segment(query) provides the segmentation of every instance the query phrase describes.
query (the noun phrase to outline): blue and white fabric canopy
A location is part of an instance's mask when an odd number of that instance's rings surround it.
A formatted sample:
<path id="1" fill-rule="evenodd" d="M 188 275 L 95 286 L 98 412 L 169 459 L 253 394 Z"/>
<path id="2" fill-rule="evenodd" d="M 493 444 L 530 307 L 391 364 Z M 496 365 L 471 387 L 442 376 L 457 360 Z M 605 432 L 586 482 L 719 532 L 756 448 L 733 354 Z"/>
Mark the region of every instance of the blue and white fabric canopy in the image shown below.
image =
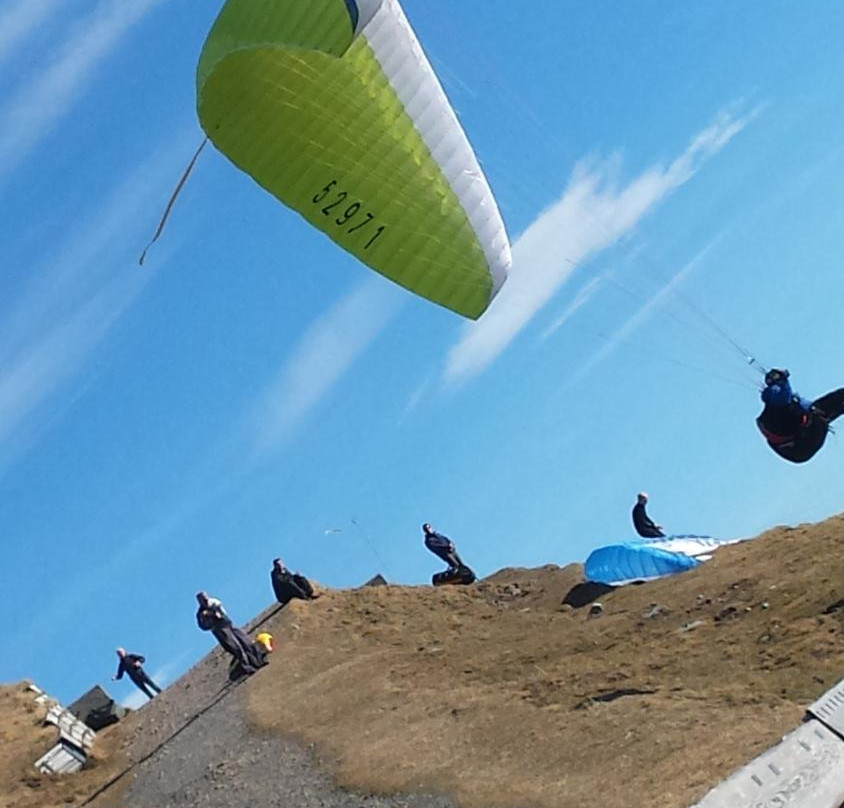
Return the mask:
<path id="1" fill-rule="evenodd" d="M 736 542 L 742 539 L 719 540 L 704 536 L 679 535 L 662 538 L 629 541 L 598 548 L 590 554 L 585 563 L 585 576 L 587 580 L 616 586 L 637 581 L 647 581 L 692 569 L 709 558 L 718 547 Z"/>

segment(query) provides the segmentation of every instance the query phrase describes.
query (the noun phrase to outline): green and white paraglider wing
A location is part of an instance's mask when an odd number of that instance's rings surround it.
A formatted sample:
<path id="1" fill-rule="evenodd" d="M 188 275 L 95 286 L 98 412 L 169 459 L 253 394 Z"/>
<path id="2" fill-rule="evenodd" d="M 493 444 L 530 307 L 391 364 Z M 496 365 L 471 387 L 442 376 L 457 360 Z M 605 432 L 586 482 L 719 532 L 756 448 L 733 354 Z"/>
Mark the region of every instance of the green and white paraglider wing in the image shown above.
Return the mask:
<path id="1" fill-rule="evenodd" d="M 367 265 L 417 294 L 471 318 L 479 318 L 503 283 L 511 260 L 508 238 L 493 195 L 469 143 L 397 0 L 227 0 L 205 43 L 197 70 L 198 114 L 203 128 L 214 145 L 262 186 Z"/>

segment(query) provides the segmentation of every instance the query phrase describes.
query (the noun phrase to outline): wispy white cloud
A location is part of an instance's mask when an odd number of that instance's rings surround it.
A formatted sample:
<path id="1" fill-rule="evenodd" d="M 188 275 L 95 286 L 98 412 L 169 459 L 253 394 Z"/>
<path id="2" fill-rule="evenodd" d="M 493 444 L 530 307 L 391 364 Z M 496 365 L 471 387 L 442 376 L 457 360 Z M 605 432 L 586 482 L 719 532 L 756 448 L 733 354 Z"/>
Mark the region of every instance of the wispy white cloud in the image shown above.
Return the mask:
<path id="1" fill-rule="evenodd" d="M 379 279 L 367 279 L 315 320 L 307 329 L 276 379 L 269 384 L 248 416 L 248 428 L 252 436 L 254 455 L 260 457 L 280 447 L 312 409 L 319 403 L 398 312 L 404 298 L 399 289 Z"/>
<path id="2" fill-rule="evenodd" d="M 616 156 L 599 165 L 583 161 L 575 167 L 571 181 L 561 198 L 543 213 L 522 233 L 513 245 L 513 265 L 509 279 L 484 316 L 478 321 L 466 325 L 458 341 L 448 353 L 443 375 L 445 382 L 453 384 L 468 380 L 491 364 L 569 278 L 577 266 L 631 233 L 641 220 L 674 190 L 686 183 L 707 160 L 723 148 L 757 114 L 756 110 L 742 116 L 726 111 L 717 116 L 715 122 L 695 136 L 684 151 L 667 165 L 653 165 L 622 187 L 616 179 L 620 169 L 620 158 Z"/>
<path id="3" fill-rule="evenodd" d="M 540 339 L 542 341 L 546 340 L 562 327 L 576 312 L 589 302 L 597 291 L 602 282 L 601 277 L 594 277 L 587 282 L 578 292 L 574 298 L 566 307 L 561 314 L 556 317 L 543 332 Z"/>
<path id="4" fill-rule="evenodd" d="M 22 422 L 60 386 L 76 373 L 92 348 L 104 335 L 141 289 L 145 278 L 137 273 L 127 281 L 121 280 L 110 283 L 98 292 L 84 305 L 78 308 L 35 341 L 28 344 L 13 362 L 6 364 L 0 376 L 0 445 L 4 444 L 20 427 Z"/>
<path id="5" fill-rule="evenodd" d="M 135 561 L 175 535 L 206 505 L 241 483 L 262 459 L 283 445 L 306 416 L 319 403 L 399 311 L 406 297 L 400 288 L 376 278 L 366 280 L 321 315 L 307 329 L 276 378 L 269 383 L 245 416 L 242 424 L 210 449 L 197 464 L 193 482 L 171 510 L 134 536 L 126 536 L 86 579 L 50 602 L 27 623 L 17 626 L 10 641 L 11 646 L 34 633 L 57 630 L 71 615 L 103 598 L 103 589 L 120 570 L 130 568 Z M 17 423 L 35 419 L 38 403 L 49 399 L 49 394 L 67 380 L 62 374 L 63 361 L 49 362 L 50 347 L 61 344 L 58 335 L 40 350 L 28 345 L 28 358 L 15 383 L 9 382 L 16 392 L 5 416 L 0 405 L 0 438 L 11 430 L 13 417 Z M 71 343 L 79 354 L 73 366 L 80 367 L 105 332 L 98 328 L 88 332 L 81 325 L 93 321 L 85 312 L 75 308 L 81 335 Z M 134 264 L 120 268 L 128 276 L 146 273 Z M 71 272 L 59 273 L 63 288 L 70 288 Z M 69 251 L 78 257 L 86 241 L 81 239 Z M 138 172 L 149 180 L 152 166 L 145 166 Z M 252 451 L 244 457 L 243 443 Z M 45 314 L 42 310 L 36 319 L 40 322 Z M 134 209 L 126 206 L 124 216 Z M 144 699 L 140 693 L 130 698 Z"/>
<path id="6" fill-rule="evenodd" d="M 0 456 L 8 456 L 3 439 L 19 433 L 22 426 L 42 424 L 47 410 L 53 411 L 57 392 L 79 384 L 80 371 L 137 292 L 134 285 L 152 269 L 150 263 L 142 270 L 137 267 L 137 247 L 148 233 L 139 236 L 129 223 L 149 218 L 140 214 L 159 209 L 151 200 L 159 201 L 189 149 L 187 142 L 174 146 L 171 154 L 145 162 L 123 182 L 85 229 L 66 244 L 50 272 L 35 281 L 7 319 L 0 311 L 0 369 L 0 419 Z M 86 581 L 64 592 L 62 597 L 47 604 L 29 623 L 18 626 L 11 641 L 13 645 L 31 632 L 57 630 L 67 616 L 102 598 L 103 587 L 116 573 L 173 536 L 208 503 L 241 482 L 268 453 L 281 446 L 313 408 L 317 405 L 400 310 L 406 295 L 399 288 L 374 277 L 363 282 L 315 320 L 305 332 L 278 375 L 249 410 L 241 427 L 215 445 L 196 467 L 195 480 L 171 510 L 134 536 L 127 536 Z M 253 452 L 244 458 L 243 440 Z M 4 362 L 4 349 L 15 361 Z"/>
<path id="7" fill-rule="evenodd" d="M 398 419 L 398 423 L 402 424 L 420 404 L 423 398 L 431 388 L 435 380 L 435 373 L 429 373 L 415 388 L 409 397 Z"/>
<path id="8" fill-rule="evenodd" d="M 605 359 L 621 345 L 669 299 L 691 272 L 702 263 L 721 238 L 716 238 L 699 251 L 693 258 L 667 281 L 663 286 L 605 340 L 604 344 L 583 362 L 580 367 L 574 369 L 570 379 L 572 383 L 581 378 L 599 363 Z"/>
<path id="9" fill-rule="evenodd" d="M 167 154 L 153 154 L 128 175 L 56 252 L 34 265 L 30 284 L 17 295 L 1 302 L 0 313 L 0 475 L 56 415 L 55 396 L 76 380 L 94 351 L 152 276 L 152 270 L 138 270 L 135 259 L 142 236 L 139 230 L 160 201 L 184 157 L 186 140 L 181 137 Z"/>
<path id="10" fill-rule="evenodd" d="M 163 0 L 133 0 L 129 2 L 102 0 L 92 14 L 82 22 L 60 49 L 54 59 L 26 82 L 0 111 L 0 175 L 11 170 L 20 163 L 72 108 L 93 78 L 97 68 L 114 50 L 128 30 Z M 21 9 L 16 17 L 18 32 L 37 23 L 37 12 Z"/>
<path id="11" fill-rule="evenodd" d="M 19 0 L 15 2 L 8 2 L 0 12 L 0 64 L 4 61 L 33 33 L 61 8 L 65 0 Z"/>
<path id="12" fill-rule="evenodd" d="M 85 577 L 78 577 L 59 591 L 46 594 L 38 610 L 31 613 L 28 620 L 17 622 L 7 639 L 10 648 L 22 647 L 30 636 L 50 636 L 54 633 L 64 631 L 68 625 L 77 623 L 76 615 L 111 609 L 123 593 L 117 591 L 115 582 L 121 580 L 127 569 L 134 569 L 145 562 L 153 550 L 168 541 L 172 541 L 208 502 L 212 501 L 224 491 L 230 482 L 218 478 L 216 488 L 184 497 L 173 509 L 159 517 L 151 524 L 133 535 L 129 534 L 91 562 Z M 182 654 L 169 664 L 176 664 L 185 658 Z"/>

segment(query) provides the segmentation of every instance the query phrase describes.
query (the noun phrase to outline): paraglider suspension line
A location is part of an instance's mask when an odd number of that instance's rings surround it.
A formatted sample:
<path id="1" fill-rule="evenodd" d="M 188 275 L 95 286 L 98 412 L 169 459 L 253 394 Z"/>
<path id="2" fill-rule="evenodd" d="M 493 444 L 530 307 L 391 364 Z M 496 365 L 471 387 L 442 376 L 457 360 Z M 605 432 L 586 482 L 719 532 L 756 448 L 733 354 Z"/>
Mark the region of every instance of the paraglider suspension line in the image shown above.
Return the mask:
<path id="1" fill-rule="evenodd" d="M 350 521 L 357 529 L 385 572 L 392 577 L 392 575 L 383 559 L 376 549 L 367 532 L 357 521 L 355 516 L 350 519 Z"/>
<path id="2" fill-rule="evenodd" d="M 706 323 L 707 323 L 712 330 L 719 335 L 743 357 L 750 367 L 755 368 L 764 375 L 767 372 L 765 367 L 744 347 L 739 343 L 717 322 L 705 311 L 691 300 L 688 296 L 679 291 L 674 290 L 674 294 L 680 299 Z"/>
<path id="3" fill-rule="evenodd" d="M 146 255 L 151 246 L 157 241 L 162 233 L 176 200 L 192 171 L 200 155 L 208 141 L 206 136 L 194 154 L 188 165 L 184 171 L 169 200 L 153 237 L 144 249 L 139 259 L 139 265 L 143 266 Z"/>

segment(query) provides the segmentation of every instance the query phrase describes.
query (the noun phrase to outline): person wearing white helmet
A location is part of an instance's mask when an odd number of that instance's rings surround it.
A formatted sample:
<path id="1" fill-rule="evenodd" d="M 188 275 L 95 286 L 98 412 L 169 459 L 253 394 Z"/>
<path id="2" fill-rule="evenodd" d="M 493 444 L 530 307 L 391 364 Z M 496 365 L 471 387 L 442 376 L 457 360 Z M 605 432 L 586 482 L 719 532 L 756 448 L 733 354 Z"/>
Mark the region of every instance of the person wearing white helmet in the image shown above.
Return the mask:
<path id="1" fill-rule="evenodd" d="M 646 505 L 648 501 L 648 494 L 644 492 L 637 493 L 637 502 L 632 511 L 632 518 L 634 527 L 639 535 L 645 538 L 660 538 L 665 536 L 662 527 L 649 518 L 646 512 Z"/>

